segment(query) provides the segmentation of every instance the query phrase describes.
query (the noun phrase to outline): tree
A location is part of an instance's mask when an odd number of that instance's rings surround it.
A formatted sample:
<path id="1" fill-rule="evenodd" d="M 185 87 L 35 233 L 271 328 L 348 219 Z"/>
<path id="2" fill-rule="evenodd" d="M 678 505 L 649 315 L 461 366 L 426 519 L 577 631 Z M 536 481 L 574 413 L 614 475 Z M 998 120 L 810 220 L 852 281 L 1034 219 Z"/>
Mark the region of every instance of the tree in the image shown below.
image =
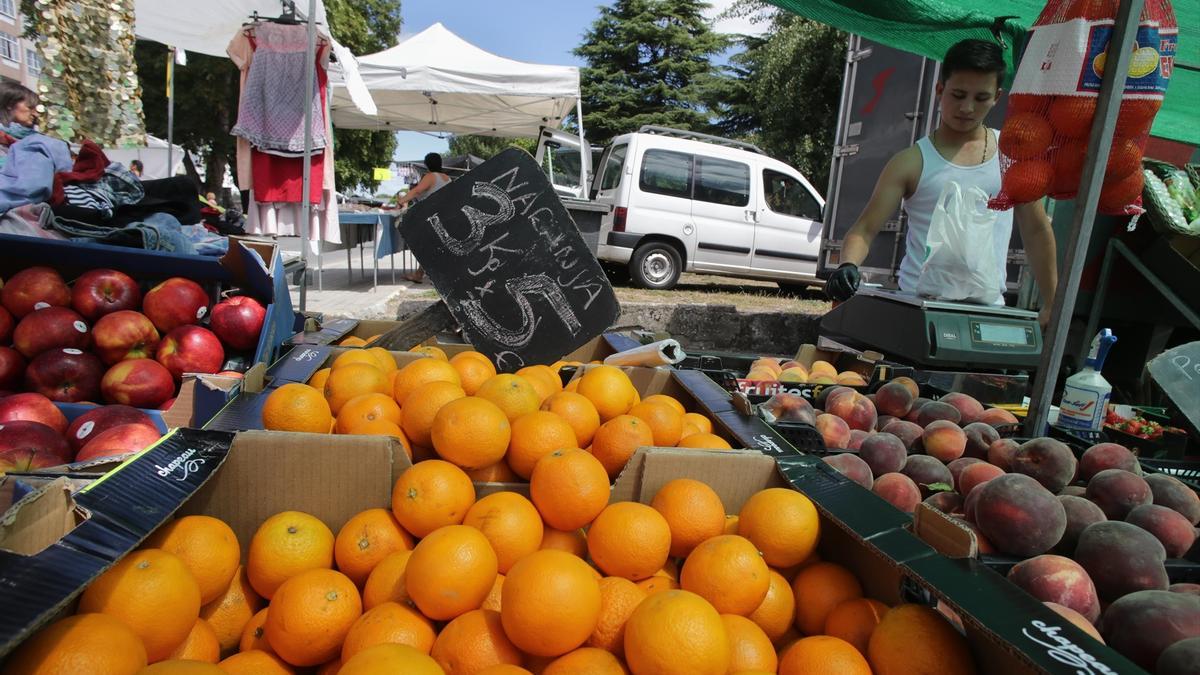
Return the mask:
<path id="1" fill-rule="evenodd" d="M 460 155 L 473 155 L 485 160 L 489 159 L 500 152 L 510 147 L 518 147 L 532 154 L 536 149 L 536 139 L 503 137 L 496 137 L 473 135 L 455 135 L 450 138 L 448 154 L 453 156 Z"/>
<path id="2" fill-rule="evenodd" d="M 604 143 L 616 135 L 633 131 L 643 125 L 650 124 L 702 131 L 711 130 L 711 113 L 704 103 L 726 81 L 711 59 L 729 46 L 727 38 L 714 32 L 702 13 L 709 5 L 699 0 L 617 0 L 613 5 L 600 8 L 600 14 L 574 52 L 588 64 L 581 71 L 582 94 L 589 140 L 596 144 Z"/>

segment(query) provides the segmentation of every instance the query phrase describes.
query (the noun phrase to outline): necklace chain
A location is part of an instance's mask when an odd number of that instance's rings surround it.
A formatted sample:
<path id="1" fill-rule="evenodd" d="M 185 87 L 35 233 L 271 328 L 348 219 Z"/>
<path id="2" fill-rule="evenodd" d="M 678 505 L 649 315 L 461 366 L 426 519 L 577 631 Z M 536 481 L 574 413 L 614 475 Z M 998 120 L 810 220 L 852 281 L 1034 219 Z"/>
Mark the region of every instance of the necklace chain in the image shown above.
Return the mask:
<path id="1" fill-rule="evenodd" d="M 986 162 L 990 135 L 988 132 L 986 127 L 983 127 L 984 133 L 984 145 L 981 154 L 981 158 L 979 162 L 981 165 Z M 937 128 L 934 131 L 934 140 L 936 146 L 936 138 Z"/>

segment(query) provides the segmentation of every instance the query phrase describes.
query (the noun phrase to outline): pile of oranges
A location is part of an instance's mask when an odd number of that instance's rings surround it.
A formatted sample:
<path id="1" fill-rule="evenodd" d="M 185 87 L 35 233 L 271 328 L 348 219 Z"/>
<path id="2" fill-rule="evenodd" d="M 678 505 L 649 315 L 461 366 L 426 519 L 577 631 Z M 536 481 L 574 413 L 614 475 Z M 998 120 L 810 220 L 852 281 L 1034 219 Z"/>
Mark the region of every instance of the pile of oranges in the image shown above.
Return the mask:
<path id="1" fill-rule="evenodd" d="M 548 454 L 533 464 L 529 497 L 502 491 L 478 498 L 464 470 L 444 460 L 420 461 L 397 479 L 390 508 L 373 508 L 353 516 L 336 535 L 319 519 L 296 510 L 278 513 L 261 524 L 244 553 L 230 527 L 206 515 L 176 519 L 90 585 L 82 595 L 78 614 L 51 625 L 23 644 L 9 662 L 10 673 L 114 675 L 279 673 L 543 675 L 584 674 L 680 675 L 974 673 L 971 656 L 961 635 L 935 611 L 919 605 L 886 606 L 864 596 L 861 583 L 850 570 L 818 557 L 819 515 L 801 493 L 781 488 L 762 489 L 730 516 L 720 496 L 704 482 L 683 478 L 666 482 L 649 503 L 608 502 L 608 476 L 593 456 L 577 448 Z"/>
<path id="2" fill-rule="evenodd" d="M 687 410 L 677 399 L 662 394 L 642 397 L 625 372 L 613 366 L 595 365 L 564 387 L 558 371 L 564 364 L 527 366 L 514 374 L 498 374 L 486 355 L 470 350 L 448 358 L 437 346 L 417 349 L 427 355 L 399 368 L 391 352 L 373 347 L 343 352 L 305 384 L 288 383 L 270 392 L 262 410 L 263 427 L 269 430 L 326 433 L 388 435 L 400 439 L 413 459 L 442 458 L 465 470 L 476 482 L 529 480 L 536 461 L 555 450 L 584 449 L 597 459 L 612 480 L 638 447 L 649 446 L 728 450 L 731 444 L 714 434 L 711 419 Z"/>

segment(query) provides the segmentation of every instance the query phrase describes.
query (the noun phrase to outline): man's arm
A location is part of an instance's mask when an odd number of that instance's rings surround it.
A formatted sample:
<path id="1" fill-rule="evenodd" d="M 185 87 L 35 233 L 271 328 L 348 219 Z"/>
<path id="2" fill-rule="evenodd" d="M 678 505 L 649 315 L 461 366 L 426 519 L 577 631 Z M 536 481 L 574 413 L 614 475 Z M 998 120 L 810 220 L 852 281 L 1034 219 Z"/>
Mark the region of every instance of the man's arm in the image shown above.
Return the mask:
<path id="1" fill-rule="evenodd" d="M 399 197 L 396 201 L 396 205 L 398 208 L 410 202 L 430 188 L 435 179 L 431 173 L 427 173 L 416 185 L 409 189 L 403 197 Z"/>
<path id="2" fill-rule="evenodd" d="M 1034 278 L 1038 285 L 1042 305 L 1039 315 L 1039 320 L 1043 327 L 1047 325 L 1050 312 L 1053 308 L 1054 298 L 1057 286 L 1057 266 L 1056 243 L 1050 220 L 1045 210 L 1044 203 L 1039 201 L 1022 204 L 1015 207 L 1014 218 L 1021 234 L 1022 241 Z"/>

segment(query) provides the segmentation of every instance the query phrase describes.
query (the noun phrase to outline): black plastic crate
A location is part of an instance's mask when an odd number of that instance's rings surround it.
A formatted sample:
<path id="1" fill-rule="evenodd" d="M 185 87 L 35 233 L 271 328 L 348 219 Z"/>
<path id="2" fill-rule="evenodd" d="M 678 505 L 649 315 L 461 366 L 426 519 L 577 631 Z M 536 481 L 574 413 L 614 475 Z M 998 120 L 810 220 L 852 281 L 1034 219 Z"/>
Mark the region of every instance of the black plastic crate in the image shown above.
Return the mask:
<path id="1" fill-rule="evenodd" d="M 778 421 L 768 424 L 797 450 L 805 454 L 823 455 L 827 452 L 822 435 L 814 426 L 803 422 L 794 422 Z"/>
<path id="2" fill-rule="evenodd" d="M 1200 461 L 1192 461 L 1148 458 L 1139 458 L 1139 462 L 1145 472 L 1166 474 L 1176 478 L 1195 491 L 1200 494 Z"/>

